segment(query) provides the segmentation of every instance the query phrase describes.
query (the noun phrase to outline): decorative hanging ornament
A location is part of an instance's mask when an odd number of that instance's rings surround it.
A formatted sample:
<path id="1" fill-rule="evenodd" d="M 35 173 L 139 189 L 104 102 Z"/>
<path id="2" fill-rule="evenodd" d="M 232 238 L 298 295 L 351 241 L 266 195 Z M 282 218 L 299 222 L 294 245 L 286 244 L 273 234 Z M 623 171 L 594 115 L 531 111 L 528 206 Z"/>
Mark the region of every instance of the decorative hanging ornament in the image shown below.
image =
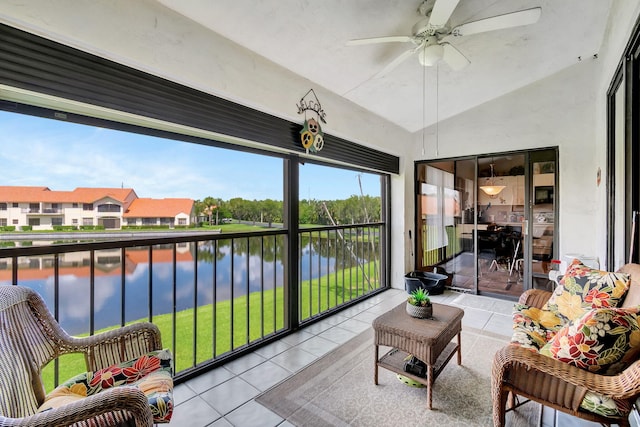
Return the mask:
<path id="1" fill-rule="evenodd" d="M 299 104 L 297 104 L 298 110 L 298 114 L 305 114 L 305 119 L 302 130 L 300 132 L 300 137 L 302 145 L 305 149 L 307 154 L 320 152 L 324 145 L 324 135 L 319 120 L 326 124 L 325 113 L 322 109 L 321 105 L 314 92 L 311 88 L 301 99 Z M 314 117 L 307 118 L 312 113 Z M 308 99 L 312 95 L 314 99 Z"/>

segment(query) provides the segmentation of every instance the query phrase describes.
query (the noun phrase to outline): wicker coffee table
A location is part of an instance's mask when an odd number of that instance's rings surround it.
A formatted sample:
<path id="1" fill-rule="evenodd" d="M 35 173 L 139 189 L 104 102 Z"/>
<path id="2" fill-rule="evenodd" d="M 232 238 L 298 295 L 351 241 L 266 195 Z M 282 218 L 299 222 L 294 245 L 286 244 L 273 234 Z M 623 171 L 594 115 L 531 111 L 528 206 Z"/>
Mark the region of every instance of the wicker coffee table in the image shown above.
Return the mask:
<path id="1" fill-rule="evenodd" d="M 457 364 L 461 365 L 461 321 L 464 314 L 463 310 L 452 306 L 433 303 L 433 316 L 428 319 L 413 318 L 406 313 L 406 303 L 404 302 L 393 309 L 373 320 L 375 355 L 374 383 L 378 385 L 378 367 L 382 367 L 391 371 L 405 376 L 427 387 L 427 407 L 432 410 L 432 384 L 451 358 L 457 351 Z M 420 377 L 404 371 L 404 359 L 408 354 L 412 354 L 427 365 L 426 377 Z M 379 345 L 392 347 L 393 348 L 379 359 Z M 457 334 L 457 342 L 451 341 Z"/>

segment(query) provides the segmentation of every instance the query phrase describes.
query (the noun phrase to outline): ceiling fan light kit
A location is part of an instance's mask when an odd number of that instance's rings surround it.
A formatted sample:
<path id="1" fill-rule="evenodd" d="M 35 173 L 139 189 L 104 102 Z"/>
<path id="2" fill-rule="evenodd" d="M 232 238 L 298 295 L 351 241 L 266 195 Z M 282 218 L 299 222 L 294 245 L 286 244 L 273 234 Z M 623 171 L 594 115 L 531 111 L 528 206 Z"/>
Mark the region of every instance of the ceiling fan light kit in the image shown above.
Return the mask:
<path id="1" fill-rule="evenodd" d="M 434 45 L 427 46 L 422 49 L 419 54 L 419 61 L 422 66 L 432 66 L 442 59 L 444 55 L 444 49 L 443 45 L 437 44 L 432 44 Z"/>
<path id="2" fill-rule="evenodd" d="M 412 28 L 412 35 L 398 36 L 386 36 L 351 40 L 346 43 L 351 46 L 369 44 L 388 43 L 392 42 L 405 43 L 409 42 L 413 44 L 412 48 L 404 52 L 394 59 L 373 77 L 380 77 L 389 72 L 414 54 L 418 53 L 418 61 L 423 66 L 433 66 L 442 60 L 454 70 L 460 70 L 471 62 L 456 47 L 449 42 L 449 38 L 456 38 L 491 31 L 532 24 L 539 20 L 541 13 L 540 7 L 513 12 L 461 24 L 452 29 L 447 25 L 460 0 L 435 0 L 431 9 L 429 0 L 422 2 L 417 11 L 423 16 Z"/>

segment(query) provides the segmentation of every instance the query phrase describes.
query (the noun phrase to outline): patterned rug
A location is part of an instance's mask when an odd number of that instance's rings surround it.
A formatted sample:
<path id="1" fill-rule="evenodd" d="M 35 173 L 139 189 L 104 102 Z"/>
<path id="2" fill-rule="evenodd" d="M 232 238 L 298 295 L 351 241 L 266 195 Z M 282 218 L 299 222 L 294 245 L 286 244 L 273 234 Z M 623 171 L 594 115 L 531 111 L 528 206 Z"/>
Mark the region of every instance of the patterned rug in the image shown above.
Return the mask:
<path id="1" fill-rule="evenodd" d="M 379 386 L 373 384 L 374 360 L 373 330 L 370 328 L 281 383 L 262 393 L 256 400 L 294 425 L 307 427 L 338 426 L 492 426 L 492 415 L 490 385 L 490 376 L 493 354 L 508 342 L 508 337 L 487 335 L 470 328 L 464 328 L 462 334 L 462 365 L 458 367 L 455 355 L 434 383 L 433 394 L 433 411 L 426 408 L 426 389 L 410 387 L 400 382 L 393 373 L 384 369 L 379 368 Z M 541 408 L 537 403 L 530 402 L 507 414 L 506 425 L 521 427 L 536 426 L 540 424 Z"/>

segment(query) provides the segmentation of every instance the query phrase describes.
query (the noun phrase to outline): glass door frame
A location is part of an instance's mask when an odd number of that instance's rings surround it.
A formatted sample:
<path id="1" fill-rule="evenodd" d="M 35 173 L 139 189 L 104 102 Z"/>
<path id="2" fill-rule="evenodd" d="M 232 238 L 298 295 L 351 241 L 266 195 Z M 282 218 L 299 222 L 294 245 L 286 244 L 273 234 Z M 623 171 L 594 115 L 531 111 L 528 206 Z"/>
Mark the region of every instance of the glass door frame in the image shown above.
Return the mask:
<path id="1" fill-rule="evenodd" d="M 639 164 L 640 160 L 640 121 L 638 117 L 640 101 L 640 22 L 636 22 L 628 43 L 613 76 L 607 92 L 607 174 L 606 178 L 607 190 L 607 239 L 606 268 L 610 271 L 616 270 L 626 262 L 640 263 L 640 168 Z"/>
<path id="2" fill-rule="evenodd" d="M 526 276 L 529 281 L 528 286 L 525 286 L 525 290 L 535 288 L 536 279 L 544 280 L 549 278 L 547 271 L 557 267 L 553 265 L 548 265 L 548 270 L 544 273 L 535 273 L 533 268 L 534 256 L 535 255 L 533 246 L 534 240 L 535 219 L 533 216 L 536 196 L 533 192 L 535 188 L 534 175 L 535 177 L 534 165 L 537 163 L 543 163 L 554 162 L 553 169 L 553 186 L 554 190 L 553 203 L 553 230 L 552 249 L 550 253 L 550 260 L 558 260 L 559 222 L 558 205 L 559 207 L 559 164 L 558 147 L 529 151 L 526 155 L 526 162 L 527 172 L 525 175 L 525 185 L 526 197 L 529 207 L 526 211 L 526 234 L 532 238 L 526 239 L 527 251 L 531 255 L 525 258 L 525 268 Z"/>

